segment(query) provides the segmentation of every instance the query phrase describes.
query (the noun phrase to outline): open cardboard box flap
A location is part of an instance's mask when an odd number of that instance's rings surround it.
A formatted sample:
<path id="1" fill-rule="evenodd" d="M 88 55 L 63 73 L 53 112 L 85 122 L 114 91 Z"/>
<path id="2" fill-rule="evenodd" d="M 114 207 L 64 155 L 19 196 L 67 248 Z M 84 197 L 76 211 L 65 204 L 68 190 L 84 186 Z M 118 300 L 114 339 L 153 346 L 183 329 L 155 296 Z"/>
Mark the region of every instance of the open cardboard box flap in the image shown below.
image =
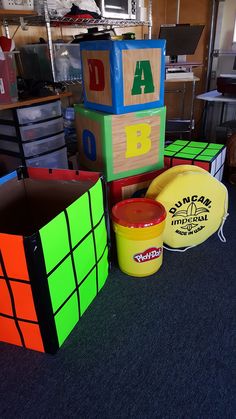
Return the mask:
<path id="1" fill-rule="evenodd" d="M 1 184 L 0 190 L 1 194 L 0 199 L 0 232 L 4 233 L 27 236 L 31 235 L 41 228 L 78 198 L 90 189 L 100 177 L 100 173 L 90 172 L 69 171 L 72 178 L 69 179 L 64 170 L 34 169 L 30 168 L 26 170 L 21 168 L 17 171 L 18 175 L 7 181 Z"/>

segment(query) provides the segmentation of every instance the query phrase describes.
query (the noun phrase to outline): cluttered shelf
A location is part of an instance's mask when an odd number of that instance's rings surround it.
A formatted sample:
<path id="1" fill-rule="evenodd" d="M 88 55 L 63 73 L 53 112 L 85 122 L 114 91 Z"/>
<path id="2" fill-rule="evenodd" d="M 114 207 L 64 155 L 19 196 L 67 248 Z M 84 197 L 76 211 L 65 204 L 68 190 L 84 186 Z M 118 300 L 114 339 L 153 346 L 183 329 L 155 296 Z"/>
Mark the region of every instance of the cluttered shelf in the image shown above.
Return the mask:
<path id="1" fill-rule="evenodd" d="M 33 10 L 23 10 L 5 9 L 0 9 L 0 19 L 8 18 L 9 16 L 12 17 L 18 17 L 19 19 L 19 16 L 36 16 L 37 14 L 37 12 Z"/>
<path id="2" fill-rule="evenodd" d="M 125 27 L 138 26 L 148 25 L 149 22 L 130 19 L 113 19 L 103 18 L 97 19 L 87 18 L 83 18 L 71 16 L 65 16 L 63 17 L 50 17 L 50 25 L 55 27 L 56 26 L 61 26 L 61 25 L 77 27 L 77 26 L 82 27 L 98 25 L 101 26 Z M 6 17 L 7 17 L 7 23 L 10 25 L 16 25 L 20 24 L 20 16 L 27 15 L 27 22 L 28 26 L 40 26 L 45 25 L 45 15 L 38 15 L 32 11 L 22 11 L 24 12 L 19 11 L 12 13 L 7 13 L 6 14 L 7 10 L 1 10 L 0 19 Z"/>
<path id="3" fill-rule="evenodd" d="M 34 104 L 52 101 L 58 99 L 68 98 L 72 96 L 72 93 L 68 92 L 63 92 L 65 93 L 56 94 L 43 97 L 34 98 L 25 100 L 22 100 L 15 102 L 3 104 L 0 104 L 0 111 L 3 110 L 9 109 L 18 108 L 25 106 L 30 106 Z"/>

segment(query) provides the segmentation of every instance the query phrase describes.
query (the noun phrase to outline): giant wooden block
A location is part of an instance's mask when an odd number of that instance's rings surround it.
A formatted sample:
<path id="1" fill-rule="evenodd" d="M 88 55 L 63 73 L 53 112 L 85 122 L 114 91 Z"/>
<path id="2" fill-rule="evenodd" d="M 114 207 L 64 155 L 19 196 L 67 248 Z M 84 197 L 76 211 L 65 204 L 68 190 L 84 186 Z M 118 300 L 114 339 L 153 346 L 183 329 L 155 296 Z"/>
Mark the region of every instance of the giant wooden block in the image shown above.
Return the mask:
<path id="1" fill-rule="evenodd" d="M 9 343 L 44 352 L 53 353 L 60 347 L 81 317 L 103 286 L 108 276 L 108 248 L 106 218 L 103 200 L 103 182 L 98 173 L 63 170 L 29 168 L 23 171 L 14 172 L 0 179 L 0 341 Z"/>
<path id="2" fill-rule="evenodd" d="M 94 171 L 104 172 L 103 173 L 108 181 L 162 168 L 163 164 L 165 121 L 165 117 L 166 111 L 165 107 L 119 115 L 114 115 L 86 109 L 83 105 L 75 105 L 76 115 L 76 124 L 79 154 L 79 162 L 82 166 Z"/>
<path id="3" fill-rule="evenodd" d="M 224 169 L 224 165 L 226 153 L 226 148 L 223 144 L 210 143 L 197 141 L 175 140 L 173 143 L 165 147 L 164 154 L 164 159 L 165 169 L 169 168 L 173 166 L 185 164 L 191 164 L 199 166 L 206 170 L 210 173 L 220 181 L 222 180 L 223 173 Z"/>
<path id="4" fill-rule="evenodd" d="M 158 107 L 162 107 L 164 103 L 165 52 L 165 40 L 128 40 L 126 41 L 108 41 L 84 42 L 80 45 L 82 61 L 84 100 L 85 106 L 89 108 L 117 114 Z"/>

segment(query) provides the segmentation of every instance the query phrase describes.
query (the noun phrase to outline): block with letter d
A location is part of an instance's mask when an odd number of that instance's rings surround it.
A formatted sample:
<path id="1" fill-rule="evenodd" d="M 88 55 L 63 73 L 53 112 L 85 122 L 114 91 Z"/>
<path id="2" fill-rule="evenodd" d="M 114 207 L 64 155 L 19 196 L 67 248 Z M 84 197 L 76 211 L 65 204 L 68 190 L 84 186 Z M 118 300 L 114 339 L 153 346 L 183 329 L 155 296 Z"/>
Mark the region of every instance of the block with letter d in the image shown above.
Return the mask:
<path id="1" fill-rule="evenodd" d="M 119 114 L 158 107 L 162 107 L 164 103 L 165 50 L 165 40 L 128 40 L 126 41 L 111 41 L 83 42 L 80 47 L 81 51 L 83 78 L 84 102 L 85 106 L 91 109 L 99 110 L 110 113 Z"/>
<path id="2" fill-rule="evenodd" d="M 166 109 L 165 107 L 119 115 L 109 114 L 87 109 L 82 105 L 75 105 L 76 117 L 76 126 L 78 142 L 79 158 L 79 164 L 91 170 L 95 170 L 103 173 L 108 181 L 122 178 L 157 169 L 163 168 L 164 145 L 165 123 Z"/>

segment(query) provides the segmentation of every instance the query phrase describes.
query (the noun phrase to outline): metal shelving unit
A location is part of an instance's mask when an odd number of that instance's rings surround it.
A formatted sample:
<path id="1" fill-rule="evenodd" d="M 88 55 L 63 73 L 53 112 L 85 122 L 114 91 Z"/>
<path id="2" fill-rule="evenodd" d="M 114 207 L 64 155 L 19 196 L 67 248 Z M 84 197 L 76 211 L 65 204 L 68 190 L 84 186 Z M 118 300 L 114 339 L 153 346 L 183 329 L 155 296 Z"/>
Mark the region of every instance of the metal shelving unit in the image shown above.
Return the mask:
<path id="1" fill-rule="evenodd" d="M 78 28 L 94 26 L 99 26 L 113 28 L 143 26 L 148 26 L 148 39 L 151 39 L 152 23 L 152 0 L 148 0 L 148 18 L 147 22 L 130 19 L 109 19 L 105 18 L 95 19 L 83 19 L 71 17 L 51 17 L 48 8 L 47 0 L 43 0 L 43 8 L 42 15 L 36 15 L 33 10 L 31 15 L 27 10 L 27 13 L 18 10 L 13 14 L 3 10 L 1 14 L 2 16 L 2 21 L 6 36 L 9 36 L 9 25 L 18 25 L 23 27 L 27 26 L 45 26 L 46 28 L 50 60 L 51 63 L 53 80 L 56 81 L 55 72 L 55 65 L 53 44 L 51 27 L 58 27 L 62 26 Z"/>

